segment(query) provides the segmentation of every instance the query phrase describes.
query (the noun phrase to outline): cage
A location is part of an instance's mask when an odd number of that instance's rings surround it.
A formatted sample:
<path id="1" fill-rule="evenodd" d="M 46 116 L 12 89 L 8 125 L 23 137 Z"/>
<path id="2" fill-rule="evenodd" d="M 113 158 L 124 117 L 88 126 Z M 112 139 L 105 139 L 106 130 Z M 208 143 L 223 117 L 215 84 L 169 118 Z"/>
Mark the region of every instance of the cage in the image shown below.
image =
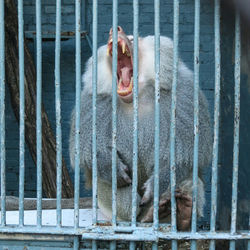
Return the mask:
<path id="1" fill-rule="evenodd" d="M 249 212 L 249 143 L 249 33 L 246 19 L 240 19 L 240 10 L 233 11 L 218 0 L 148 1 L 102 0 L 64 1 L 0 0 L 0 44 L 1 166 L 1 210 L 0 245 L 2 249 L 169 249 L 250 249 Z M 127 34 L 133 34 L 133 117 L 132 132 L 129 138 L 132 144 L 129 164 L 132 183 L 130 221 L 117 221 L 118 207 L 126 204 L 117 202 L 117 147 L 119 119 L 117 108 L 116 80 L 120 76 L 116 74 L 119 24 Z M 140 85 L 138 73 L 140 69 L 140 39 L 149 35 L 154 35 L 153 55 L 155 80 L 153 109 L 155 125 L 153 135 L 155 139 L 151 146 L 155 151 L 153 168 L 154 186 L 152 223 L 142 223 L 136 216 L 139 209 L 137 205 L 138 173 L 138 163 L 140 156 L 140 109 Z M 179 101 L 176 97 L 180 75 L 178 66 L 182 61 L 193 73 L 193 113 L 192 202 L 190 229 L 183 231 L 178 230 L 178 210 L 175 190 L 179 187 L 175 180 L 179 170 L 176 158 L 176 109 Z M 112 87 L 111 152 L 109 159 L 112 164 L 110 178 L 113 215 L 109 221 L 97 207 L 98 191 L 101 187 L 98 181 L 98 127 L 98 67 L 100 60 L 97 48 L 108 42 L 110 27 L 112 27 L 112 66 Z M 171 99 L 169 137 L 169 187 L 171 191 L 171 201 L 168 208 L 171 212 L 171 222 L 162 224 L 159 219 L 158 208 L 161 201 L 159 178 L 161 167 L 161 140 L 160 113 L 163 108 L 160 88 L 161 64 L 160 52 L 162 35 L 173 40 Z M 84 187 L 87 176 L 81 168 L 81 119 L 82 113 L 80 104 L 87 101 L 81 97 L 82 85 L 82 75 L 86 70 L 87 59 L 92 56 L 93 62 L 92 80 L 93 84 L 91 109 L 93 116 L 91 123 L 91 160 L 93 184 L 91 192 Z M 198 172 L 201 143 L 199 114 L 199 87 L 206 97 L 211 118 L 211 139 L 212 143 L 211 162 L 202 173 L 206 200 L 203 217 L 197 219 L 197 205 L 199 198 Z M 75 120 L 74 170 L 70 165 L 69 141 L 73 107 Z"/>

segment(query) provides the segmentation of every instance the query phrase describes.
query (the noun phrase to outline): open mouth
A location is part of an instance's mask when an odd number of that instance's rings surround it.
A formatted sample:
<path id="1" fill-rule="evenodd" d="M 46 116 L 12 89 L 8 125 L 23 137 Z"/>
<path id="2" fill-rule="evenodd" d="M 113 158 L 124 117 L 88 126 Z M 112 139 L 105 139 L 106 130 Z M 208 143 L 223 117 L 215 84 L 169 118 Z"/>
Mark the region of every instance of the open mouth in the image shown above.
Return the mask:
<path id="1" fill-rule="evenodd" d="M 133 59 L 132 51 L 132 47 L 131 43 L 125 35 L 124 39 L 123 36 L 118 36 L 117 53 L 117 92 L 120 97 L 126 101 L 126 98 L 132 96 L 133 84 L 133 64 L 132 57 Z M 110 37 L 107 47 L 107 55 L 112 57 L 112 37 Z"/>

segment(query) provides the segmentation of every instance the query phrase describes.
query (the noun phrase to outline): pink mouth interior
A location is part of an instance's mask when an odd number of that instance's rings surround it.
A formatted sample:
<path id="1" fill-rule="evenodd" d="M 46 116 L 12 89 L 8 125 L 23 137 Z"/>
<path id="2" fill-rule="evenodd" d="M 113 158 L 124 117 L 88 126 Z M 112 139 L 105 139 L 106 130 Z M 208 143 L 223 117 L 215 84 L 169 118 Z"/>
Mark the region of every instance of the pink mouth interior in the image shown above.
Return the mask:
<path id="1" fill-rule="evenodd" d="M 117 76 L 118 94 L 122 96 L 126 96 L 130 94 L 132 92 L 129 88 L 131 80 L 131 78 L 133 74 L 132 53 L 131 52 L 128 45 L 126 43 L 126 50 L 124 54 L 122 51 L 122 43 L 126 42 L 126 40 L 124 40 L 120 37 L 118 38 L 117 53 L 117 57 L 118 55 L 117 62 Z M 110 53 L 111 57 L 112 55 L 112 43 L 111 41 L 108 45 Z"/>
<path id="2" fill-rule="evenodd" d="M 118 83 L 121 78 L 122 80 L 122 84 L 121 86 L 125 88 L 129 87 L 130 81 L 133 73 L 133 69 L 131 61 L 131 57 L 129 57 L 125 54 L 122 53 L 122 50 L 120 46 L 119 45 L 118 52 L 118 58 L 117 67 L 118 81 Z"/>

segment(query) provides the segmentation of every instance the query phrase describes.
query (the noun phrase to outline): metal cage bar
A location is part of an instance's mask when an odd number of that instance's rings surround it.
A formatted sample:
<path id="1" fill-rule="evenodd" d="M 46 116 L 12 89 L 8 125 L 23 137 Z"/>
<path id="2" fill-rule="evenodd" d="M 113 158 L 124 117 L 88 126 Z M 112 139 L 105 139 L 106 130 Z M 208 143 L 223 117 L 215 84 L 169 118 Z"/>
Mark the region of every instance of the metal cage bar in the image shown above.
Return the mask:
<path id="1" fill-rule="evenodd" d="M 171 109 L 171 115 L 170 138 L 170 174 L 171 196 L 171 231 L 173 232 L 177 232 L 176 219 L 176 201 L 175 196 L 176 180 L 175 149 L 176 121 L 175 116 L 176 118 L 176 91 L 178 79 L 178 68 L 179 58 L 178 54 L 179 36 L 179 0 L 175 0 L 174 2 L 174 6 L 173 35 L 174 33 L 173 40 L 173 76 L 172 89 L 172 93 L 171 100 L 172 98 Z M 172 243 L 172 249 L 175 250 L 177 249 L 177 241 L 173 240 Z"/>
<path id="2" fill-rule="evenodd" d="M 97 182 L 97 161 L 96 140 L 96 106 L 97 84 L 97 79 L 98 75 L 97 74 L 98 70 L 97 57 L 97 35 L 98 13 L 98 2 L 97 0 L 93 0 L 93 46 L 92 53 L 93 57 L 92 74 L 93 78 L 92 87 L 92 99 L 92 107 L 93 112 L 92 115 L 92 128 L 93 132 L 92 137 L 92 174 L 93 178 L 92 187 L 92 210 L 92 221 L 93 225 L 96 225 L 97 221 L 97 191 L 98 187 Z M 92 240 L 92 249 L 95 250 L 97 249 L 97 244 L 96 240 Z"/>
<path id="3" fill-rule="evenodd" d="M 132 219 L 131 224 L 134 229 L 136 227 L 137 207 L 137 198 L 138 176 L 138 141 L 138 26 L 139 22 L 138 18 L 139 14 L 139 9 L 138 0 L 134 0 L 133 3 L 133 114 L 134 118 L 133 123 L 133 166 L 132 189 Z M 136 246 L 135 242 L 130 242 L 130 250 L 134 250 Z"/>
<path id="4" fill-rule="evenodd" d="M 199 57 L 200 35 L 200 0 L 195 0 L 195 20 L 194 43 L 194 140 L 193 163 L 193 185 L 192 206 L 192 216 L 191 229 L 192 233 L 195 233 L 197 229 L 196 230 L 197 224 L 197 203 L 198 169 L 198 156 L 199 134 L 199 64 L 200 66 Z M 196 249 L 196 241 L 192 240 L 191 243 L 191 249 L 194 250 Z"/>
<path id="5" fill-rule="evenodd" d="M 117 192 L 117 144 L 116 140 L 117 134 L 117 84 L 117 53 L 118 27 L 118 4 L 117 0 L 113 0 L 113 17 L 112 21 L 113 25 L 113 33 L 112 40 L 113 38 L 112 47 L 112 222 L 113 226 L 116 226 L 117 208 L 116 204 Z"/>
<path id="6" fill-rule="evenodd" d="M 79 244 L 80 246 L 79 241 L 79 237 L 77 236 L 74 237 L 73 245 L 73 249 L 75 250 L 79 250 Z"/>
<path id="7" fill-rule="evenodd" d="M 1 226 L 5 226 L 6 224 L 6 165 L 5 161 L 6 157 L 5 146 L 5 40 L 4 15 L 5 17 L 4 8 L 4 0 L 1 0 L 0 3 L 0 144 L 0 153 L 1 157 L 0 161 L 1 165 Z"/>
<path id="8" fill-rule="evenodd" d="M 130 250 L 135 249 L 137 241 L 153 241 L 152 249 L 158 249 L 157 243 L 159 239 L 172 240 L 172 249 L 177 249 L 177 240 L 184 239 L 191 240 L 191 249 L 196 249 L 196 240 L 210 239 L 210 250 L 215 249 L 215 239 L 230 240 L 230 250 L 235 249 L 235 240 L 248 240 L 248 249 L 250 244 L 250 230 L 236 231 L 239 154 L 240 93 L 240 15 L 236 11 L 235 30 L 235 95 L 234 128 L 233 169 L 231 232 L 216 232 L 217 188 L 218 166 L 219 130 L 220 106 L 220 81 L 221 75 L 220 56 L 220 0 L 215 0 L 214 26 L 215 52 L 215 89 L 214 134 L 213 151 L 210 231 L 197 232 L 197 207 L 198 163 L 199 129 L 199 63 L 200 25 L 200 0 L 195 0 L 194 66 L 194 132 L 193 165 L 193 202 L 191 232 L 177 232 L 175 189 L 176 185 L 175 164 L 175 137 L 176 93 L 178 81 L 179 45 L 179 0 L 174 0 L 174 30 L 172 100 L 171 108 L 170 147 L 171 218 L 171 230 L 166 232 L 159 228 L 159 190 L 160 122 L 160 0 L 154 0 L 155 58 L 155 101 L 154 184 L 154 219 L 152 227 L 145 227 L 136 222 L 137 208 L 137 194 L 138 136 L 138 35 L 139 0 L 133 0 L 133 41 L 134 45 L 133 56 L 133 166 L 132 199 L 132 221 L 126 225 L 117 223 L 117 147 L 116 143 L 117 133 L 116 125 L 117 121 L 117 82 L 118 0 L 113 0 L 112 82 L 112 227 L 98 226 L 97 207 L 97 156 L 96 133 L 96 108 L 98 68 L 97 53 L 98 0 L 93 0 L 93 83 L 92 107 L 93 111 L 92 128 L 93 203 L 92 227 L 84 228 L 79 228 L 80 159 L 79 147 L 81 95 L 81 0 L 75 0 L 75 19 L 76 49 L 75 53 L 76 73 L 76 99 L 75 148 L 75 177 L 74 210 L 74 227 L 62 227 L 61 223 L 62 217 L 61 201 L 62 197 L 62 145 L 61 122 L 60 71 L 61 29 L 61 0 L 56 0 L 55 84 L 56 114 L 56 137 L 57 193 L 56 226 L 42 226 L 42 121 L 41 117 L 42 77 L 42 47 L 41 14 L 41 0 L 36 0 L 36 51 L 37 61 L 36 65 L 37 75 L 36 129 L 37 141 L 37 226 L 24 226 L 24 193 L 25 153 L 25 114 L 24 59 L 23 0 L 18 0 L 18 28 L 19 50 L 20 116 L 19 167 L 20 171 L 19 184 L 19 226 L 6 225 L 5 197 L 6 199 L 5 172 L 5 81 L 4 0 L 0 0 L 0 122 L 1 186 L 1 223 L 0 232 L 6 235 L 10 233 L 31 234 L 38 236 L 45 234 L 53 235 L 69 235 L 74 241 L 73 249 L 79 249 L 79 235 L 83 239 L 92 240 L 92 249 L 97 249 L 97 240 L 111 240 L 110 249 L 116 249 L 116 240 L 130 241 Z"/>
<path id="9" fill-rule="evenodd" d="M 159 155 L 160 147 L 159 137 L 160 133 L 160 78 L 159 80 L 160 72 L 160 2 L 159 0 L 155 0 L 154 3 L 154 22 L 155 44 L 154 52 L 155 68 L 155 126 L 155 140 L 154 144 L 155 148 L 154 161 L 155 165 L 154 166 L 154 196 L 153 205 L 154 209 L 153 214 L 153 227 L 157 230 L 159 226 L 159 217 L 158 213 L 159 207 L 159 161 L 160 153 Z M 152 246 L 152 250 L 157 250 L 158 248 L 158 243 L 154 242 Z"/>
<path id="10" fill-rule="evenodd" d="M 113 40 L 112 45 L 112 224 L 114 228 L 116 227 L 117 219 L 117 95 L 116 97 L 117 91 L 117 54 L 118 32 L 118 2 L 117 0 L 113 0 L 112 21 L 112 26 L 113 30 L 112 37 Z M 110 249 L 116 249 L 116 243 L 117 242 L 113 241 L 110 244 Z"/>
<path id="11" fill-rule="evenodd" d="M 61 228 L 61 210 L 62 188 L 62 142 L 61 121 L 61 106 L 60 85 L 60 61 L 61 39 L 61 0 L 57 0 L 56 3 L 56 38 L 55 59 L 55 84 L 56 114 L 56 155 L 57 177 L 57 226 Z"/>
<path id="12" fill-rule="evenodd" d="M 138 14 L 139 16 L 138 0 L 133 1 L 134 19 L 134 23 L 133 28 L 134 26 L 133 35 L 133 43 L 134 47 L 133 54 L 133 107 L 134 111 L 133 132 L 133 168 L 132 189 L 132 226 L 134 227 L 136 226 L 137 204 L 137 193 L 138 177 L 137 173 L 138 171 L 137 167 L 138 163 Z"/>
<path id="13" fill-rule="evenodd" d="M 202 231 L 194 233 L 190 232 L 179 232 L 175 233 L 171 232 L 164 232 L 152 230 L 152 227 L 137 227 L 133 233 L 128 233 L 131 227 L 122 227 L 123 231 L 118 228 L 120 233 L 113 233 L 117 231 L 115 231 L 110 227 L 104 227 L 96 226 L 89 228 L 81 228 L 75 229 L 72 227 L 63 227 L 59 228 L 54 226 L 44 226 L 37 230 L 36 231 L 36 226 L 28 226 L 23 227 L 8 225 L 4 227 L 0 227 L 0 232 L 3 234 L 10 234 L 10 233 L 42 235 L 44 234 L 53 235 L 65 235 L 72 236 L 77 235 L 81 236 L 85 240 L 105 240 L 112 241 L 116 240 L 133 241 L 158 241 L 159 239 L 172 240 L 174 239 L 179 240 L 183 239 L 185 240 L 189 239 L 202 240 L 208 239 L 217 240 L 250 240 L 250 234 L 249 230 L 238 230 L 234 235 L 229 232 L 218 232 L 215 234 L 208 231 Z"/>
<path id="14" fill-rule="evenodd" d="M 93 77 L 92 86 L 93 90 L 91 91 L 93 92 L 92 96 L 93 106 L 92 110 L 93 114 L 92 113 L 93 119 L 92 128 L 93 132 L 92 137 L 92 169 L 93 181 L 92 192 L 93 202 L 92 206 L 93 212 L 92 223 L 95 224 L 97 223 L 97 187 L 98 189 L 97 182 L 97 165 L 96 138 L 96 106 L 97 84 L 97 74 L 98 70 L 97 57 L 97 34 L 98 12 L 98 4 L 97 0 L 94 0 L 93 3 L 93 51 L 92 49 L 93 56 L 93 60 L 92 73 Z"/>
<path id="15" fill-rule="evenodd" d="M 76 80 L 76 90 L 75 94 L 76 98 L 75 106 L 76 104 L 75 113 L 75 118 L 76 116 L 75 125 L 75 181 L 74 186 L 75 184 L 74 197 L 74 227 L 77 228 L 79 227 L 79 201 L 80 179 L 80 149 L 79 151 L 80 143 L 80 118 L 81 96 L 81 33 L 80 35 L 81 29 L 81 5 L 80 0 L 76 0 L 75 3 L 75 39 L 76 47 L 75 54 L 76 76 L 75 74 Z"/>
<path id="16" fill-rule="evenodd" d="M 220 40 L 220 0 L 214 0 L 214 37 L 215 45 L 214 49 L 215 61 L 215 88 L 214 111 L 214 130 L 213 153 L 212 167 L 211 190 L 211 206 L 210 227 L 210 231 L 215 233 L 216 227 L 217 202 L 217 189 L 218 167 L 218 160 L 219 138 L 219 129 L 220 107 L 220 87 L 221 71 L 221 67 L 220 63 L 221 63 Z M 215 242 L 213 239 L 210 243 L 210 250 L 215 250 Z"/>
<path id="17" fill-rule="evenodd" d="M 160 144 L 159 140 L 160 128 L 160 78 L 159 80 L 160 72 L 160 2 L 159 0 L 155 0 L 154 3 L 154 13 L 155 17 L 154 21 L 155 43 L 155 59 L 154 57 L 155 63 L 155 149 L 154 164 L 155 162 L 154 171 L 154 217 L 153 215 L 154 221 L 154 228 L 158 230 L 159 224 L 159 218 L 158 214 L 159 202 L 159 158 Z"/>
<path id="18" fill-rule="evenodd" d="M 25 104 L 24 81 L 24 42 L 23 19 L 23 0 L 18 0 L 18 31 L 19 53 L 19 79 L 20 101 L 20 108 L 19 112 L 20 118 L 19 141 L 19 225 L 22 226 L 24 225 L 24 183 L 25 161 Z"/>
<path id="19" fill-rule="evenodd" d="M 36 0 L 36 35 L 37 33 L 36 40 L 36 63 L 37 81 L 36 85 L 37 87 L 37 91 L 36 114 L 36 127 L 37 147 L 37 223 L 38 227 L 42 227 L 42 122 L 41 113 L 42 91 L 42 47 L 41 24 L 41 2 L 40 0 Z"/>
<path id="20" fill-rule="evenodd" d="M 237 196 L 238 188 L 238 179 L 239 157 L 239 140 L 240 118 L 240 64 L 241 60 L 240 59 L 241 55 L 240 24 L 240 15 L 237 9 L 235 17 L 235 67 L 234 72 L 235 88 L 235 92 L 234 121 L 234 135 L 233 158 L 233 168 L 232 191 L 232 200 L 231 223 L 231 234 L 235 234 L 236 232 L 237 209 L 237 202 L 238 194 Z M 230 250 L 234 250 L 235 248 L 235 241 L 230 241 Z"/>
<path id="21" fill-rule="evenodd" d="M 198 173 L 198 152 L 199 132 L 199 128 L 198 130 L 199 124 L 199 54 L 200 32 L 200 0 L 196 0 L 195 3 L 195 26 L 194 53 L 194 146 L 193 167 L 193 193 L 192 220 L 192 232 L 196 232 L 197 218 L 197 195 Z"/>

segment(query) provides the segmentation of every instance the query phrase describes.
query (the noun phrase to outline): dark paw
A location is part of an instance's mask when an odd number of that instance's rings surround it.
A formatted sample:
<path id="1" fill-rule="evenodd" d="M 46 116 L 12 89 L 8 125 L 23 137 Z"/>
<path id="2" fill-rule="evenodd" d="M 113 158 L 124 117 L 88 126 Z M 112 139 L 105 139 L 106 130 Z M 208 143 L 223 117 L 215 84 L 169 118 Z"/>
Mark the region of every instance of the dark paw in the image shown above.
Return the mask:
<path id="1" fill-rule="evenodd" d="M 177 224 L 178 230 L 185 231 L 183 230 L 188 230 L 190 227 L 192 211 L 192 198 L 187 194 L 177 189 L 175 193 L 176 203 L 177 209 L 176 214 L 177 212 Z M 171 213 L 171 200 L 169 195 L 166 191 L 161 197 L 160 201 L 159 202 L 159 219 L 161 220 L 167 218 Z M 153 204 L 149 209 L 145 216 L 143 217 L 141 221 L 144 222 L 152 222 L 153 220 L 153 215 L 154 209 Z"/>
<path id="2" fill-rule="evenodd" d="M 120 164 L 118 168 L 118 174 L 117 183 L 118 187 L 126 186 L 131 184 L 132 182 L 132 181 L 129 175 L 129 168 L 125 165 L 124 164 Z"/>
<path id="3" fill-rule="evenodd" d="M 159 219 L 163 219 L 168 216 L 171 212 L 170 203 L 170 199 L 164 197 L 160 199 L 159 204 L 159 208 L 158 213 L 159 211 Z M 142 218 L 142 222 L 151 222 L 153 221 L 153 217 L 154 209 L 153 204 L 149 209 L 145 216 Z"/>
<path id="4" fill-rule="evenodd" d="M 176 194 L 177 212 L 177 224 L 178 230 L 184 231 L 190 229 L 192 212 L 192 198 L 187 194 L 178 190 L 177 190 Z"/>

